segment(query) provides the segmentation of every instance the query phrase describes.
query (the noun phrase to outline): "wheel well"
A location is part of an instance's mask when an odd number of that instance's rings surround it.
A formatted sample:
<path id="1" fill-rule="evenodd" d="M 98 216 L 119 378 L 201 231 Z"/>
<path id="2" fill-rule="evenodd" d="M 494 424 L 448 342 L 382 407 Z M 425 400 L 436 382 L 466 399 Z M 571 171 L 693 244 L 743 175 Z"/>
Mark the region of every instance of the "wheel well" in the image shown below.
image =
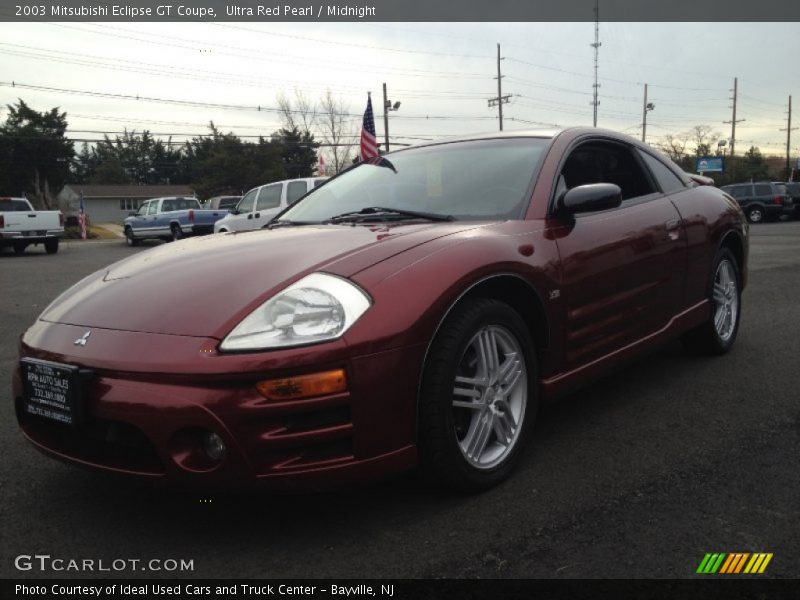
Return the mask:
<path id="1" fill-rule="evenodd" d="M 743 274 L 744 268 L 744 246 L 741 238 L 736 232 L 731 231 L 726 234 L 721 243 L 720 247 L 728 248 L 733 254 L 736 259 L 740 274 L 740 278 Z"/>
<path id="2" fill-rule="evenodd" d="M 550 340 L 549 326 L 543 302 L 533 287 L 520 277 L 512 275 L 500 275 L 483 281 L 474 286 L 458 300 L 457 304 L 467 299 L 476 298 L 491 298 L 507 303 L 521 316 L 528 326 L 535 344 L 538 356 L 549 346 Z"/>

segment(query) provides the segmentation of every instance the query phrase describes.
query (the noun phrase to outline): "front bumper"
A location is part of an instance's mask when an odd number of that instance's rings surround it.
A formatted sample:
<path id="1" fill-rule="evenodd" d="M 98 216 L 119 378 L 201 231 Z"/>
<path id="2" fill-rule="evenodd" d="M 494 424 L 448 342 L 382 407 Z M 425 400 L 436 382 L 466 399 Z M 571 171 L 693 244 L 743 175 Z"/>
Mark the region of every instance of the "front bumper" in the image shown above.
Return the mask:
<path id="1" fill-rule="evenodd" d="M 215 350 L 218 340 L 93 329 L 89 345 L 76 350 L 73 341 L 85 333 L 86 327 L 38 322 L 24 335 L 21 351 L 22 356 L 81 366 L 95 372 L 86 390 L 86 422 L 74 428 L 23 412 L 21 371 L 18 366 L 12 379 L 17 418 L 23 433 L 37 448 L 54 457 L 83 466 L 145 478 L 206 485 L 260 482 L 284 489 L 334 485 L 398 472 L 416 465 L 415 428 L 417 382 L 425 345 L 389 350 L 365 356 L 350 356 L 344 342 L 257 354 L 219 355 Z M 309 399 L 275 402 L 263 398 L 255 389 L 255 381 L 344 367 L 349 388 L 344 392 Z M 228 450 L 222 462 L 209 464 L 192 461 L 191 434 L 198 431 L 212 431 L 222 437 Z"/>

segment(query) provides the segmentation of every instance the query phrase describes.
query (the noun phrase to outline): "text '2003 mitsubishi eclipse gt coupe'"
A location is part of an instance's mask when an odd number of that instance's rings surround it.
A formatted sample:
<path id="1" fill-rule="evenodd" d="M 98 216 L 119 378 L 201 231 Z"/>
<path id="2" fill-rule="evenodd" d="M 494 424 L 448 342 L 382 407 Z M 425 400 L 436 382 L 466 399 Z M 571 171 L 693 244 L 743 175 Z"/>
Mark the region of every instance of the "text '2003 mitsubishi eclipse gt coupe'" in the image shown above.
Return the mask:
<path id="1" fill-rule="evenodd" d="M 325 183 L 276 218 L 265 230 L 186 240 L 144 251 L 87 277 L 57 298 L 23 336 L 13 389 L 19 423 L 27 438 L 43 452 L 70 462 L 145 478 L 216 484 L 259 481 L 283 488 L 328 485 L 397 472 L 419 464 L 437 480 L 463 490 L 482 489 L 500 482 L 513 469 L 542 400 L 559 396 L 663 342 L 680 336 L 692 350 L 721 354 L 730 349 L 737 335 L 748 253 L 747 225 L 737 202 L 713 186 L 696 187 L 680 169 L 647 146 L 615 133 L 592 128 L 490 135 L 413 147 L 363 162 Z"/>

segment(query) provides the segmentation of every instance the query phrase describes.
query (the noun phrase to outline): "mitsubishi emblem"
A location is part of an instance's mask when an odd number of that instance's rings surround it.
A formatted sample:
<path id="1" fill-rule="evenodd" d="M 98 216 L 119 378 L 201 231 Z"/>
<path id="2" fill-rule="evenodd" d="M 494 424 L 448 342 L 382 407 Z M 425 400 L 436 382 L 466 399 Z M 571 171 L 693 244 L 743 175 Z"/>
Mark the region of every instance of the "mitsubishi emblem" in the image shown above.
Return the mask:
<path id="1" fill-rule="evenodd" d="M 88 339 L 91 334 L 91 330 L 88 330 L 84 335 L 74 341 L 74 345 L 79 346 L 86 346 L 87 342 Z"/>

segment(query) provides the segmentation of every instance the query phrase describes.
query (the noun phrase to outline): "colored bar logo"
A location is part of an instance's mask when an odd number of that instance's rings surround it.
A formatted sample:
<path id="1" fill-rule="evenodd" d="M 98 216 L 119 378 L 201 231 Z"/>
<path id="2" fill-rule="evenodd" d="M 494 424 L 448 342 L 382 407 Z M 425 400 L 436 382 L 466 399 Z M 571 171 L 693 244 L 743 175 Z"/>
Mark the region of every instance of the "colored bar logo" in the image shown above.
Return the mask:
<path id="1" fill-rule="evenodd" d="M 773 553 L 706 553 L 696 571 L 699 574 L 762 574 L 766 569 L 773 556 Z"/>

